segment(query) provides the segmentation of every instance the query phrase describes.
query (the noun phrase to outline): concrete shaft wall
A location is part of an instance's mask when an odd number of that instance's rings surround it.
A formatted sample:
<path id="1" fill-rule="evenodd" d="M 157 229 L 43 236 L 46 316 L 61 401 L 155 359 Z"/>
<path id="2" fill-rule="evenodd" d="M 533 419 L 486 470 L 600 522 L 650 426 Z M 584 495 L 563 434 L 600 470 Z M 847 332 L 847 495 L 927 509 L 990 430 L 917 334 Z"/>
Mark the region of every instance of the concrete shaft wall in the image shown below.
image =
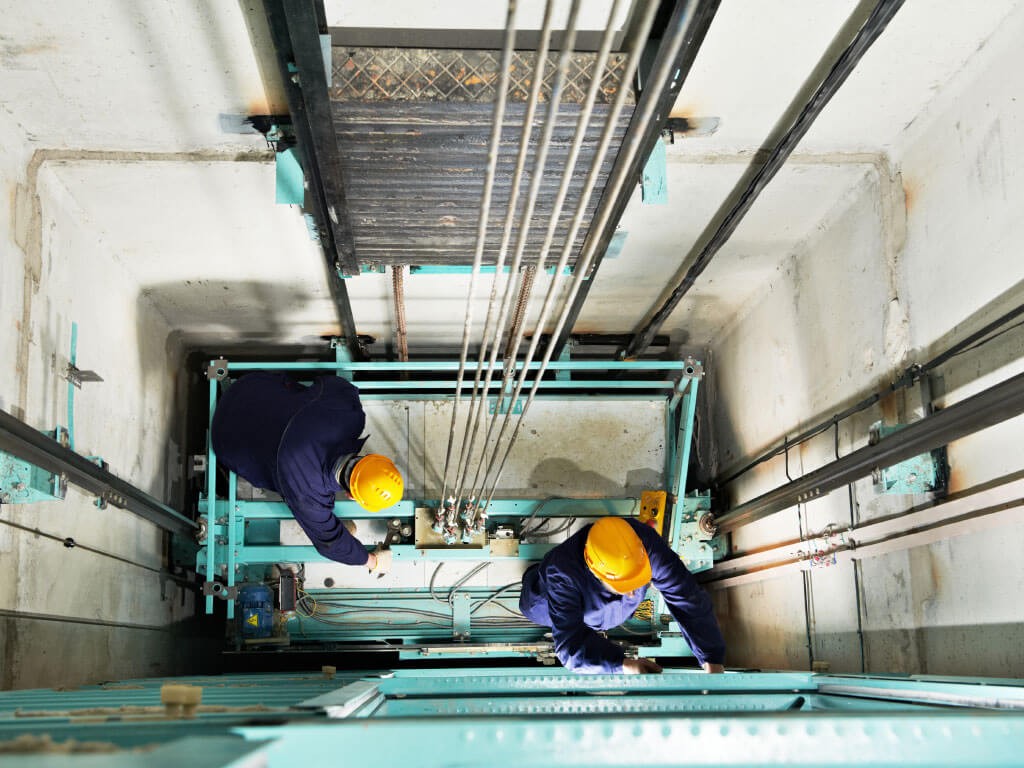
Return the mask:
<path id="1" fill-rule="evenodd" d="M 715 400 L 712 405 L 722 471 L 740 467 L 753 457 L 892 381 L 910 362 L 924 362 L 1020 302 L 1024 268 L 1020 253 L 1024 240 L 1024 137 L 1019 126 L 1024 111 L 1012 73 L 1024 67 L 1021 14 L 1015 14 L 908 128 L 890 154 L 865 167 L 863 180 L 832 210 L 818 236 L 790 255 L 750 311 L 714 345 Z M 825 569 L 812 569 L 716 592 L 716 600 L 730 643 L 730 664 L 806 668 L 812 660 L 830 663 L 832 670 L 888 672 L 1024 676 L 1024 663 L 1017 652 L 1024 640 L 1024 608 L 1017 597 L 1024 583 L 1024 568 L 1016 554 L 1024 543 L 1024 528 L 1010 525 Z M 840 526 L 902 512 L 928 500 L 923 496 L 877 496 L 869 479 L 741 529 L 732 536 L 735 553 L 808 537 L 834 523 Z M 743 502 L 821 465 L 866 443 L 868 426 L 875 420 L 905 423 L 921 416 L 919 391 L 893 396 L 830 432 L 746 473 L 726 488 L 732 505 Z M 964 491 L 1024 469 L 1023 420 L 1018 418 L 949 445 L 952 491 Z M 933 381 L 936 406 L 946 406 L 1019 372 L 1024 333 L 1016 329 L 943 365 Z"/>
<path id="2" fill-rule="evenodd" d="M 95 371 L 104 379 L 75 392 L 74 446 L 81 454 L 105 458 L 114 473 L 159 498 L 180 506 L 180 455 L 176 426 L 181 404 L 177 396 L 180 355 L 167 345 L 169 325 L 141 294 L 123 255 L 106 246 L 101 235 L 83 223 L 75 200 L 55 176 L 46 152 L 19 154 L 20 140 L 4 135 L 6 126 L 0 123 L 4 146 L 16 148 L 0 159 L 0 181 L 9 204 L 0 212 L 0 407 L 41 431 L 68 424 L 68 384 L 61 376 L 69 359 L 72 322 L 78 323 L 78 367 Z M 64 501 L 0 507 L 0 687 L 65 685 L 177 671 L 184 651 L 173 625 L 192 613 L 192 597 L 164 577 L 166 541 L 163 531 L 126 511 L 96 508 L 93 498 L 71 487 Z M 90 549 L 64 547 L 66 537 Z"/>

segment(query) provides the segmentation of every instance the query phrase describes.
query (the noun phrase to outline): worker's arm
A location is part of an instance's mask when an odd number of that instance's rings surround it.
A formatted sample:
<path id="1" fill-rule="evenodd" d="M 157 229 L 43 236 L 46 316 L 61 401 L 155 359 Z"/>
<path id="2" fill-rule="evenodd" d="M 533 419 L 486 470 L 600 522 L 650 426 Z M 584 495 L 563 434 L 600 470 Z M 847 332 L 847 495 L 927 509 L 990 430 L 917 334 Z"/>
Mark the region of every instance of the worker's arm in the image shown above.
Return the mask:
<path id="1" fill-rule="evenodd" d="M 708 671 L 719 671 L 725 655 L 725 642 L 714 614 L 709 596 L 687 569 L 680 558 L 654 530 L 644 526 L 636 526 L 648 554 L 652 571 L 652 585 L 661 592 L 671 614 L 679 625 L 686 640 L 698 661 Z"/>
<path id="2" fill-rule="evenodd" d="M 556 655 L 565 668 L 584 673 L 621 673 L 623 669 L 624 652 L 619 646 L 600 635 L 584 623 L 583 599 L 579 588 L 566 573 L 549 571 L 546 575 L 548 604 L 552 625 L 552 634 Z"/>
<path id="3" fill-rule="evenodd" d="M 306 445 L 290 446 L 289 451 L 278 453 L 278 478 L 281 495 L 296 519 L 319 553 L 332 560 L 349 565 L 367 565 L 368 553 L 363 544 L 347 531 L 341 521 L 334 513 L 334 494 L 324 487 L 323 472 L 320 468 L 321 461 L 317 457 L 313 449 Z"/>
<path id="4" fill-rule="evenodd" d="M 333 511 L 333 497 L 329 505 L 311 503 L 307 500 L 301 501 L 283 496 L 286 502 L 300 526 L 310 539 L 313 545 L 321 555 L 335 561 L 349 565 L 368 565 L 369 554 L 363 544 L 345 529 Z"/>

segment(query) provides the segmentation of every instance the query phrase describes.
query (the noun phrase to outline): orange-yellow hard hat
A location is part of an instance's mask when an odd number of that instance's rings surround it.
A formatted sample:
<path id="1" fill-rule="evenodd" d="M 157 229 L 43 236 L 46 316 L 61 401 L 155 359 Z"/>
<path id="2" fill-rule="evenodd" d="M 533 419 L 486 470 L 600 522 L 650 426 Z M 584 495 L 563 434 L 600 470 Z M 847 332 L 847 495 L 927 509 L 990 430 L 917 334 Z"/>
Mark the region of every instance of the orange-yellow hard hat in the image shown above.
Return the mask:
<path id="1" fill-rule="evenodd" d="M 617 517 L 605 517 L 594 523 L 588 534 L 584 550 L 584 558 L 591 572 L 606 585 L 617 593 L 624 594 L 631 592 L 649 583 L 651 579 L 651 568 L 646 551 L 638 535 L 625 519 Z"/>
<path id="2" fill-rule="evenodd" d="M 404 483 L 401 473 L 389 458 L 378 454 L 369 454 L 359 459 L 353 467 L 350 474 L 348 483 L 350 496 L 362 507 L 371 512 L 377 512 L 392 506 L 402 499 Z"/>

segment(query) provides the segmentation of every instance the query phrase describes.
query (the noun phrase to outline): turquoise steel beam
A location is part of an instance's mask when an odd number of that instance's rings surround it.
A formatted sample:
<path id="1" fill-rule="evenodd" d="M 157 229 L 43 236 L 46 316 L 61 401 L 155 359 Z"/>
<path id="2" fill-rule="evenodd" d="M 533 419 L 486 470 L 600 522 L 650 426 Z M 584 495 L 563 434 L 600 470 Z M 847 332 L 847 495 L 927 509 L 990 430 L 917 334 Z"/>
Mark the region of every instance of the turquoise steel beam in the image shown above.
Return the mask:
<path id="1" fill-rule="evenodd" d="M 432 264 L 428 265 L 410 265 L 410 275 L 469 275 L 473 270 L 472 265 L 453 265 Z M 493 274 L 497 271 L 495 265 L 481 265 L 478 270 L 478 274 Z M 574 270 L 572 266 L 566 266 L 562 273 L 566 275 L 572 275 Z M 544 271 L 549 274 L 553 274 L 556 266 L 547 266 Z M 505 266 L 502 271 L 507 274 L 510 270 L 510 266 Z"/>
<path id="2" fill-rule="evenodd" d="M 638 504 L 637 497 L 613 498 L 494 499 L 487 512 L 491 517 L 527 517 L 542 507 L 543 517 L 596 517 L 614 515 L 629 516 L 636 512 Z M 369 513 L 354 501 L 335 501 L 334 512 L 337 517 L 345 519 L 369 519 L 385 517 L 412 517 L 416 507 L 437 507 L 438 499 L 421 500 L 405 499 L 378 514 Z M 236 500 L 234 507 L 239 519 L 249 520 L 260 519 L 289 519 L 294 517 L 284 501 L 256 501 Z M 216 519 L 226 516 L 231 509 L 229 502 L 221 499 L 216 500 L 214 515 L 209 515 L 207 502 L 204 498 L 199 503 L 199 512 Z"/>
<path id="3" fill-rule="evenodd" d="M 240 542 L 236 542 L 236 514 L 237 508 L 236 503 L 237 477 L 234 471 L 229 471 L 227 511 L 227 549 L 227 584 L 228 588 L 227 619 L 232 621 L 234 617 L 236 600 L 232 594 L 236 581 L 236 548 Z"/>
<path id="4" fill-rule="evenodd" d="M 682 521 L 680 499 L 684 493 L 690 457 L 699 380 L 695 378 L 690 380 L 680 404 L 679 423 L 674 449 L 676 464 L 669 479 L 669 508 L 671 512 L 672 530 L 669 541 L 672 546 L 677 548 L 680 544 L 680 533 Z"/>
<path id="5" fill-rule="evenodd" d="M 340 367 L 356 372 L 364 371 L 381 372 L 425 371 L 456 372 L 460 364 L 456 361 L 371 362 L 326 362 L 318 361 L 296 362 L 238 362 L 230 361 L 228 371 L 279 370 L 318 370 L 333 371 Z M 547 370 L 595 371 L 623 372 L 621 371 L 681 371 L 684 364 L 680 361 L 653 361 L 649 360 L 631 361 L 608 361 L 575 360 L 567 362 L 551 361 L 547 366 Z M 535 361 L 528 366 L 529 370 L 536 370 L 540 368 L 540 361 Z M 517 369 L 521 371 L 522 365 L 517 363 Z"/>
<path id="6" fill-rule="evenodd" d="M 748 716 L 741 720 L 727 715 L 682 716 L 613 715 L 585 717 L 579 715 L 423 718 L 365 718 L 335 721 L 331 726 L 311 725 L 237 728 L 236 732 L 253 741 L 274 740 L 262 750 L 267 767 L 334 764 L 342 754 L 356 763 L 370 761 L 383 766 L 415 765 L 419 768 L 481 763 L 494 767 L 563 766 L 762 766 L 766 765 L 837 766 L 1001 766 L 1022 764 L 1020 746 L 1024 741 L 1024 717 L 1017 715 L 999 716 L 959 715 L 947 712 L 909 713 L 894 718 L 891 713 L 865 713 L 853 718 L 843 714 L 791 712 Z"/>
<path id="7" fill-rule="evenodd" d="M 547 393 L 538 394 L 536 399 L 551 402 L 586 399 L 591 400 L 626 402 L 660 402 L 664 400 L 664 395 L 658 394 L 626 393 L 609 393 L 593 394 L 574 390 L 573 395 L 566 392 L 551 391 Z M 405 393 L 401 394 L 382 394 L 372 391 L 364 392 L 360 391 L 360 401 L 449 401 L 454 399 L 454 394 L 448 394 L 440 392 L 428 394 Z M 492 395 L 488 399 L 493 410 L 493 404 L 496 398 Z M 355 385 L 361 387 L 361 382 L 356 380 Z M 505 404 L 501 411 L 505 413 Z"/>
<path id="8" fill-rule="evenodd" d="M 402 698 L 386 699 L 376 713 L 380 717 L 412 717 L 513 716 L 527 714 L 537 716 L 575 715 L 580 716 L 642 714 L 649 716 L 708 712 L 741 714 L 799 710 L 807 707 L 808 697 L 793 693 L 767 693 L 756 696 L 745 694 L 702 695 L 669 695 L 629 698 L 619 695 L 599 695 L 562 697 L 540 696 L 493 697 L 487 696 L 457 699 L 443 698 Z"/>
<path id="9" fill-rule="evenodd" d="M 636 389 L 640 390 L 655 389 L 672 389 L 676 382 L 669 380 L 580 380 L 575 381 L 541 380 L 538 388 L 545 389 L 568 390 L 582 390 L 591 391 L 595 390 Z M 361 379 L 352 381 L 361 391 L 384 390 L 454 390 L 458 382 L 437 380 L 424 381 L 408 380 L 369 380 Z M 500 390 L 502 381 L 492 381 L 488 388 L 493 390 Z M 463 382 L 463 389 L 471 389 L 474 384 Z M 529 379 L 523 386 L 533 387 L 534 382 Z"/>
<path id="10" fill-rule="evenodd" d="M 216 500 L 216 457 L 212 443 L 212 425 L 217 399 L 217 391 L 218 381 L 211 377 L 209 381 L 209 413 L 207 438 L 208 442 L 208 449 L 206 475 L 207 485 L 207 500 Z M 207 517 L 206 570 L 205 578 L 207 582 L 212 582 L 215 577 L 215 561 L 216 539 L 211 530 L 216 521 L 209 513 Z M 213 595 L 206 595 L 205 604 L 206 614 L 213 613 Z"/>
<path id="11" fill-rule="evenodd" d="M 520 544 L 518 556 L 494 555 L 488 545 L 475 548 L 464 548 L 456 546 L 420 549 L 412 545 L 395 545 L 389 548 L 395 560 L 417 560 L 430 562 L 489 559 L 494 560 L 522 560 L 533 561 L 542 559 L 554 545 L 550 544 Z M 269 564 L 284 562 L 333 562 L 328 558 L 323 556 L 313 546 L 293 545 L 252 545 L 238 548 L 237 561 L 240 565 Z"/>
<path id="12" fill-rule="evenodd" d="M 744 691 L 752 693 L 774 692 L 778 693 L 815 692 L 817 688 L 813 673 L 790 672 L 768 673 L 728 673 L 724 675 L 709 675 L 697 670 L 667 670 L 663 675 L 579 675 L 559 667 L 544 670 L 502 669 L 462 670 L 443 669 L 435 670 L 395 670 L 393 676 L 381 681 L 381 691 L 388 696 L 420 697 L 437 695 L 442 691 L 451 696 L 494 695 L 510 695 L 541 692 L 558 693 L 570 691 L 576 693 L 616 690 L 625 695 L 636 693 L 652 694 L 685 693 L 702 695 L 719 691 L 729 692 Z"/>

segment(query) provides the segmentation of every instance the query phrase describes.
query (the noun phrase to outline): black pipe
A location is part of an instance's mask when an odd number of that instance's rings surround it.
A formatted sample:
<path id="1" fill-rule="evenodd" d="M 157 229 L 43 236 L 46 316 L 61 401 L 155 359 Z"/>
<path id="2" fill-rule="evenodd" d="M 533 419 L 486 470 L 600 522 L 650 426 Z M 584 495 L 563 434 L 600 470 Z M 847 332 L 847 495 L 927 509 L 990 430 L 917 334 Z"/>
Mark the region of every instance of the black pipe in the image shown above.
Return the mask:
<path id="1" fill-rule="evenodd" d="M 716 254 L 728 240 L 760 194 L 782 166 L 813 123 L 902 5 L 904 0 L 879 0 L 873 11 L 800 112 L 789 129 L 771 151 L 765 163 L 751 177 L 749 171 L 730 197 L 734 202 L 711 237 L 700 248 L 696 243 L 682 263 L 695 259 L 681 280 L 643 328 L 635 333 L 631 341 L 620 353 L 621 358 L 635 358 L 646 350 L 655 335 Z"/>
<path id="2" fill-rule="evenodd" d="M 598 221 L 604 207 L 610 206 L 612 211 L 603 230 L 599 232 L 589 230 L 581 252 L 585 252 L 591 240 L 596 239 L 597 243 L 588 279 L 581 284 L 555 344 L 552 359 L 559 357 L 572 332 L 615 231 L 648 159 L 666 124 L 678 94 L 688 75 L 720 4 L 720 0 L 676 0 L 671 16 L 662 37 L 649 72 L 657 71 L 665 57 L 675 55 L 675 76 L 666 88 L 659 92 L 643 88 L 633 115 L 643 114 L 645 104 L 656 99 L 655 119 L 641 125 L 635 117 L 630 123 L 621 145 L 628 145 L 636 132 L 642 135 L 639 148 L 627 170 L 626 181 L 616 199 L 602 197 L 592 221 Z M 668 31 L 685 22 L 691 2 L 699 2 L 684 41 L 676 52 L 671 51 L 671 35 Z M 615 178 L 621 162 L 618 158 L 608 178 Z"/>
<path id="3" fill-rule="evenodd" d="M 190 533 L 197 528 L 196 523 L 151 496 L 73 451 L 65 447 L 52 438 L 30 427 L 5 411 L 0 410 L 0 448 L 51 473 L 65 476 L 69 482 L 103 499 L 114 506 L 126 509 L 172 533 Z"/>
<path id="4" fill-rule="evenodd" d="M 728 531 L 804 502 L 817 498 L 871 473 L 876 468 L 887 467 L 1024 413 L 1024 372 L 958 403 L 911 424 L 871 445 L 861 448 L 834 462 L 743 504 L 716 519 L 719 530 Z"/>

